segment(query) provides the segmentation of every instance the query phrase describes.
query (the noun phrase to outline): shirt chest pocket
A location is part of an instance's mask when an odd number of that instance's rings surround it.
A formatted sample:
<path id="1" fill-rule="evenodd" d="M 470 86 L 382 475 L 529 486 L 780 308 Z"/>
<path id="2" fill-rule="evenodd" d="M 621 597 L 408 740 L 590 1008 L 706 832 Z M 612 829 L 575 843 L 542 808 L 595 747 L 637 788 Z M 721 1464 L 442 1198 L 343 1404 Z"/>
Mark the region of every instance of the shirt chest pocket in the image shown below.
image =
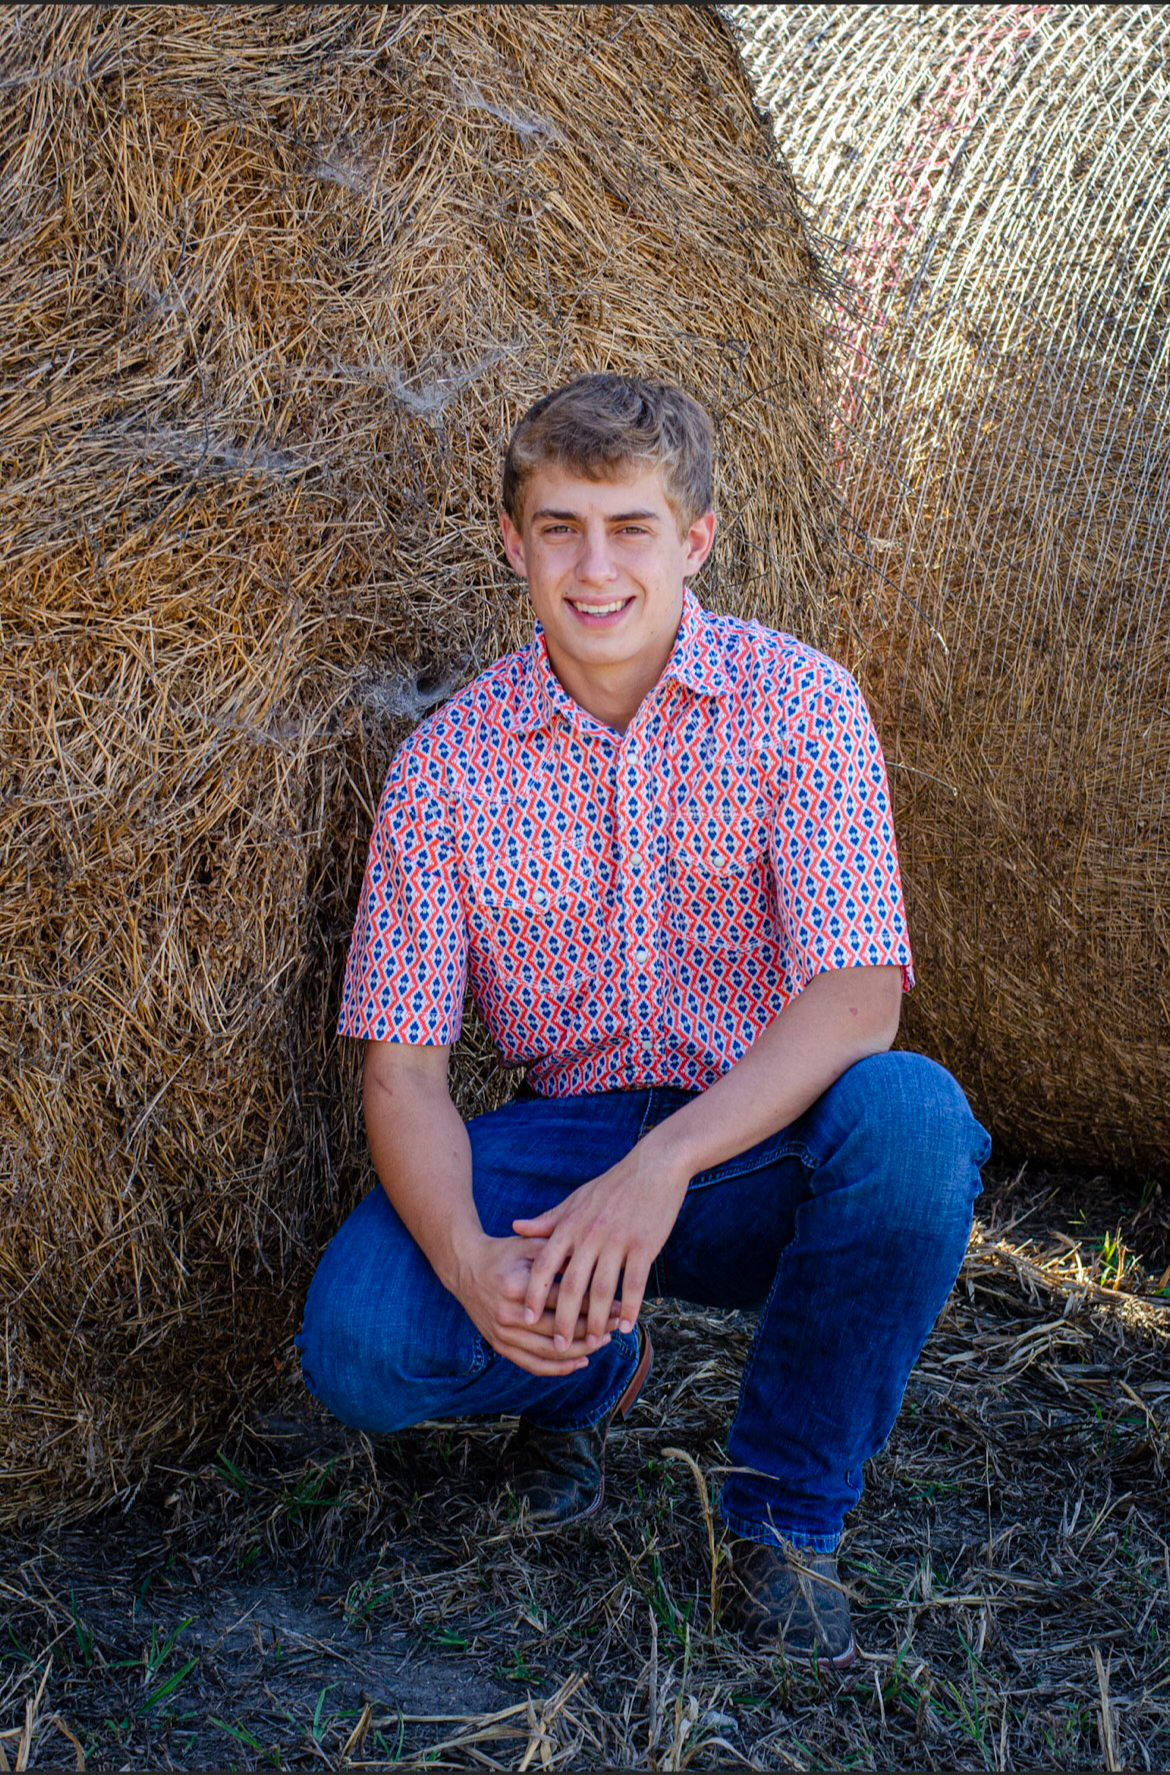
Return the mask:
<path id="1" fill-rule="evenodd" d="M 562 1002 L 576 995 L 596 974 L 602 933 L 597 878 L 593 860 L 584 852 L 553 844 L 527 847 L 509 846 L 490 856 L 476 858 L 468 869 L 473 928 L 488 984 L 520 996 L 521 1003 Z"/>
<path id="2" fill-rule="evenodd" d="M 743 809 L 731 801 L 717 802 L 710 807 L 702 803 L 680 804 L 673 820 L 673 849 L 680 871 L 704 877 L 715 877 L 726 880 L 744 875 L 758 863 L 765 851 L 767 836 L 762 802 L 756 800 Z"/>
<path id="3" fill-rule="evenodd" d="M 670 920 L 675 948 L 732 952 L 774 937 L 774 896 L 767 846 L 766 810 L 761 800 L 753 798 L 742 805 L 732 800 L 678 805 L 671 826 Z"/>

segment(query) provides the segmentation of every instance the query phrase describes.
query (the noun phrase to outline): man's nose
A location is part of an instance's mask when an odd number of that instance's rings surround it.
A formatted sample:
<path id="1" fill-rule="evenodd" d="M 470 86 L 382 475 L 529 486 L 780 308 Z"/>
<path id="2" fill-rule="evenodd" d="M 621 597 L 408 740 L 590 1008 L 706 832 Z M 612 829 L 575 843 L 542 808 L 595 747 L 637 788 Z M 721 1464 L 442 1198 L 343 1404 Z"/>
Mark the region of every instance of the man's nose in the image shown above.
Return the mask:
<path id="1" fill-rule="evenodd" d="M 579 580 L 584 584 L 603 585 L 611 583 L 617 577 L 617 570 L 608 536 L 604 531 L 593 533 L 586 531 L 583 536 L 577 571 Z"/>

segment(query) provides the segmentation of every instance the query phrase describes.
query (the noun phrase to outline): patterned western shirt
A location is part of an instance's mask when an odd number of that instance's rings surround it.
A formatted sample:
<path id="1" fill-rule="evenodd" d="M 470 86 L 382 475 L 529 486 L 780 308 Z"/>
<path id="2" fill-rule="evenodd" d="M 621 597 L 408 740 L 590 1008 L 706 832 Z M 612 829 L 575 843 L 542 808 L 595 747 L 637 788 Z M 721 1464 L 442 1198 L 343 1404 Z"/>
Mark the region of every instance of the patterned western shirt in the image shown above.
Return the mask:
<path id="1" fill-rule="evenodd" d="M 912 971 L 883 756 L 861 693 L 843 668 L 790 636 L 703 610 L 687 589 L 680 628 L 665 672 L 622 735 L 576 705 L 551 669 L 540 625 L 527 648 L 502 658 L 420 725 L 393 758 L 377 814 L 345 979 L 339 1029 L 346 1036 L 420 1044 L 455 1042 L 468 984 L 506 1065 L 528 1065 L 531 1086 L 546 1097 L 657 1084 L 704 1089 L 735 1063 L 790 1000 L 819 972 L 856 965 L 900 964 L 907 989 Z"/>

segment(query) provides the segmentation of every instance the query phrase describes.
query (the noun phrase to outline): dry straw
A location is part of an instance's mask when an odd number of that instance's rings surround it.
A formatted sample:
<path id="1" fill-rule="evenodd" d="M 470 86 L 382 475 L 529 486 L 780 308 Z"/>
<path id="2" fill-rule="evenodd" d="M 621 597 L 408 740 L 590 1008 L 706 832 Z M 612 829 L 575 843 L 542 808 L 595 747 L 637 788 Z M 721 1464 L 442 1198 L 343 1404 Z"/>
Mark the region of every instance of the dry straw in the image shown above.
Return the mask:
<path id="1" fill-rule="evenodd" d="M 793 199 L 719 16 L 691 7 L 12 7 L 0 18 L 3 404 L 0 408 L 0 697 L 5 775 L 0 803 L 0 1140 L 5 1520 L 100 1501 L 139 1481 L 152 1457 L 183 1450 L 254 1399 L 296 1325 L 305 1277 L 322 1239 L 367 1180 L 352 1067 L 329 1033 L 369 824 L 390 750 L 430 705 L 526 631 L 526 612 L 493 541 L 497 467 L 510 423 L 539 391 L 586 367 L 640 368 L 680 379 L 713 409 L 719 429 L 723 538 L 709 597 L 824 639 L 834 526 L 817 405 L 823 378 L 814 268 Z M 470 1038 L 459 1075 L 465 1109 L 497 1088 L 481 1038 Z"/>
<path id="2" fill-rule="evenodd" d="M 270 1420 L 125 1513 L 51 1535 L 0 1538 L 0 1588 L 8 1652 L 0 1671 L 0 1744 L 16 1767 L 68 1769 L 81 1742 L 92 1769 L 347 1768 L 595 1770 L 1101 1770 L 1166 1769 L 1170 1730 L 1170 1566 L 1165 1505 L 1170 1474 L 1170 1314 L 1152 1298 L 1165 1257 L 1136 1216 L 1110 1241 L 1116 1207 L 1107 1188 L 1078 1187 L 1078 1241 L 1062 1231 L 1073 1179 L 1030 1172 L 998 1180 L 989 1224 L 977 1224 L 960 1283 L 918 1363 L 888 1449 L 867 1469 L 865 1497 L 847 1522 L 840 1573 L 850 1592 L 860 1657 L 848 1674 L 803 1672 L 742 1645 L 712 1584 L 727 1575 L 728 1537 L 711 1510 L 752 1327 L 749 1316 L 654 1305 L 655 1372 L 626 1425 L 609 1441 L 604 1509 L 572 1533 L 521 1536 L 498 1490 L 507 1427 L 491 1421 L 370 1439 L 343 1431 L 288 1387 L 297 1422 Z"/>
<path id="3" fill-rule="evenodd" d="M 1166 595 L 1170 470 L 1167 394 L 1170 341 L 1170 102 L 1165 14 L 1147 5 L 799 5 L 733 8 L 754 79 L 842 279 L 837 340 L 841 459 L 858 527 L 838 642 L 870 692 L 890 762 L 922 984 L 906 1019 L 908 1038 L 951 1064 L 1006 1147 L 1166 1174 L 1170 1140 L 1170 654 Z"/>

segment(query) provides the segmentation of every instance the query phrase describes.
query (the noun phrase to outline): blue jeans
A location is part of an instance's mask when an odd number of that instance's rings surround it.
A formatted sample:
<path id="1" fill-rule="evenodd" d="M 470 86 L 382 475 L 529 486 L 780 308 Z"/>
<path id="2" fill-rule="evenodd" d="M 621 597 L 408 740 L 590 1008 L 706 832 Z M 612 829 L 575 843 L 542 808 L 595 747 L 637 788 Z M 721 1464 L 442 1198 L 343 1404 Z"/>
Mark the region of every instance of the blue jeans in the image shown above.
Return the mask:
<path id="1" fill-rule="evenodd" d="M 990 1141 L 950 1074 L 922 1056 L 899 1051 L 872 1056 L 853 1066 L 795 1123 L 692 1181 L 646 1292 L 710 1306 L 759 1309 L 727 1448 L 732 1468 L 722 1490 L 722 1514 L 734 1533 L 765 1542 L 777 1535 L 830 1552 L 861 1493 L 863 1464 L 885 1445 L 911 1370 L 959 1272 Z M 619 1334 L 580 1371 L 555 1380 L 533 1377 L 493 1351 L 436 1275 L 379 1187 L 351 1215 L 328 1246 L 311 1284 L 299 1343 L 307 1386 L 338 1418 L 357 1429 L 388 1433 L 428 1419 L 521 1413 L 546 1428 L 578 1428 L 599 1422 L 620 1397 L 636 1365 L 637 1336 Z M 507 1235 L 516 1216 L 535 1216 L 622 1157 L 646 1131 L 689 1100 L 687 1091 L 657 1087 L 556 1099 L 524 1098 L 469 1122 L 476 1206 L 488 1234 Z"/>

